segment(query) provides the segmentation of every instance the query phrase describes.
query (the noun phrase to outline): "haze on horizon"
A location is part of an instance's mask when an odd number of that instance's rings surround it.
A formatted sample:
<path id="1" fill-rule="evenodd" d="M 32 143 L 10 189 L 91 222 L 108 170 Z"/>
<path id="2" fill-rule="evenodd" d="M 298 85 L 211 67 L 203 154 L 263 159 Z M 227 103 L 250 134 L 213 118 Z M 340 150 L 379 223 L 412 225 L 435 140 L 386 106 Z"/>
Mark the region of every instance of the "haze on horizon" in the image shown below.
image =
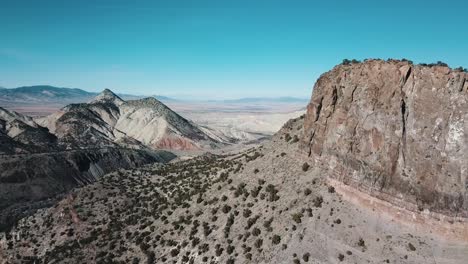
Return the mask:
<path id="1" fill-rule="evenodd" d="M 74 87 L 96 92 L 108 87 L 117 93 L 141 94 L 145 95 L 156 94 L 181 98 L 204 99 L 228 99 L 246 97 L 273 97 L 288 96 L 310 98 L 311 89 L 318 76 L 346 58 L 352 59 L 379 58 L 406 58 L 418 63 L 444 61 L 452 67 L 467 66 L 468 55 L 466 51 L 468 40 L 465 18 L 468 5 L 466 1 L 406 1 L 398 0 L 384 3 L 373 1 L 289 1 L 285 8 L 285 1 L 237 1 L 228 3 L 217 1 L 140 1 L 136 3 L 125 1 L 69 1 L 48 0 L 44 1 L 3 1 L 0 11 L 0 33 L 3 38 L 0 44 L 0 86 L 6 87 L 45 84 L 62 87 Z"/>

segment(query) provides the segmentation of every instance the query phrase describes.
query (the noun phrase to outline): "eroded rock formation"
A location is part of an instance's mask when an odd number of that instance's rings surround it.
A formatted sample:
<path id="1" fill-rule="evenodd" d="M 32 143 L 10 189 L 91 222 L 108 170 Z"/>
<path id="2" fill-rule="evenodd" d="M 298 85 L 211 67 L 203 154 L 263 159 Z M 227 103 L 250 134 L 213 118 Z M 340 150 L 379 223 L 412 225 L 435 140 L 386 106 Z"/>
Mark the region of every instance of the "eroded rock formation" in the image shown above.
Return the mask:
<path id="1" fill-rule="evenodd" d="M 427 210 L 451 216 L 468 217 L 468 73 L 441 66 L 432 67 L 416 65 L 403 61 L 368 60 L 364 62 L 337 66 L 320 77 L 315 85 L 311 101 L 308 107 L 300 149 L 328 171 L 329 176 L 374 196 L 411 210 Z"/>

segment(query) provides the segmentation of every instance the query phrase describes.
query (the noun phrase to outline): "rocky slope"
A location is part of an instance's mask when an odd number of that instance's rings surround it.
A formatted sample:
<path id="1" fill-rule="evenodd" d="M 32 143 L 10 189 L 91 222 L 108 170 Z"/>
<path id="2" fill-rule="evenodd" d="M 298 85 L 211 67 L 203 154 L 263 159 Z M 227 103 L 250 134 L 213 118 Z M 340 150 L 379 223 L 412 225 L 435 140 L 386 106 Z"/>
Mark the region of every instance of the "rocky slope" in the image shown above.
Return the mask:
<path id="1" fill-rule="evenodd" d="M 379 207 L 370 208 L 362 207 L 350 201 L 328 184 L 327 178 L 320 167 L 309 167 L 298 155 L 299 137 L 302 133 L 303 118 L 288 122 L 272 140 L 259 147 L 237 154 L 201 156 L 195 159 L 166 165 L 151 165 L 132 170 L 122 170 L 102 177 L 96 183 L 77 190 L 53 207 L 21 221 L 18 227 L 7 234 L 0 235 L 0 257 L 6 263 L 34 262 L 39 263 L 227 263 L 463 263 L 468 256 L 468 244 L 455 240 L 444 240 L 432 229 L 416 221 L 404 223 Z M 468 235 L 455 228 L 458 223 L 444 230 L 461 238 Z"/>
<path id="2" fill-rule="evenodd" d="M 221 146 L 226 138 L 215 138 L 202 131 L 198 126 L 183 118 L 154 98 L 125 101 L 109 90 L 105 90 L 88 103 L 68 105 L 58 112 L 36 121 L 29 117 L 0 108 L 0 186 L 0 230 L 11 226 L 17 218 L 33 211 L 28 209 L 42 206 L 45 200 L 67 192 L 75 187 L 91 183 L 101 176 L 119 168 L 131 168 L 154 162 L 168 162 L 176 156 L 160 149 L 183 150 L 199 150 Z"/>
<path id="3" fill-rule="evenodd" d="M 37 124 L 32 118 L 0 108 L 0 230 L 9 227 L 20 217 L 31 212 L 35 208 L 44 204 L 46 200 L 66 192 L 75 187 L 84 185 L 94 181 L 101 176 L 119 168 L 131 168 L 154 162 L 167 162 L 176 156 L 171 153 L 160 151 L 151 151 L 145 148 L 137 149 L 127 149 L 125 144 L 105 143 L 107 142 L 97 140 L 71 146 L 66 137 L 57 136 L 50 133 L 48 129 Z"/>
<path id="4" fill-rule="evenodd" d="M 9 111 L 0 107 L 0 155 L 19 153 L 28 153 L 52 150 L 57 150 L 57 138 L 53 135 L 45 128 L 40 126 L 34 122 L 32 118 L 28 117 L 12 111 Z"/>
<path id="5" fill-rule="evenodd" d="M 156 149 L 194 150 L 219 146 L 223 143 L 205 133 L 196 125 L 182 117 L 154 98 L 149 98 L 125 101 L 107 89 L 90 102 L 85 104 L 72 104 L 65 107 L 59 112 L 45 118 L 37 119 L 38 123 L 46 127 L 60 139 L 68 143 L 70 147 L 89 145 L 102 144 L 111 146 L 117 144 L 140 148 L 145 147 Z"/>
<path id="6" fill-rule="evenodd" d="M 340 65 L 322 75 L 316 83 L 305 121 L 305 128 L 301 146 L 302 151 L 308 154 L 330 177 L 371 195 L 413 211 L 423 211 L 457 217 L 468 217 L 468 73 L 442 66 L 428 66 L 414 65 L 404 61 L 367 60 L 363 63 Z"/>

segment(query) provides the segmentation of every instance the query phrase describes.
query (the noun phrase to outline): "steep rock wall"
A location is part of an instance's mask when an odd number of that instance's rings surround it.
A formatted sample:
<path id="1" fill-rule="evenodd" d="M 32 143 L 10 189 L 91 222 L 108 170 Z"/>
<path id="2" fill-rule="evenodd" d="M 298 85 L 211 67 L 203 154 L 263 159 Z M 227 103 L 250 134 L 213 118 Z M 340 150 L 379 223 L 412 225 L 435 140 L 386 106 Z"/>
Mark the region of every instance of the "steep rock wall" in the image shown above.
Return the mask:
<path id="1" fill-rule="evenodd" d="M 468 217 L 468 74 L 441 66 L 432 67 L 415 65 L 402 61 L 369 60 L 364 62 L 338 66 L 321 76 L 315 85 L 304 123 L 304 133 L 301 139 L 300 150 L 325 169 L 328 176 L 369 194 L 410 210 L 427 210 L 447 215 Z"/>

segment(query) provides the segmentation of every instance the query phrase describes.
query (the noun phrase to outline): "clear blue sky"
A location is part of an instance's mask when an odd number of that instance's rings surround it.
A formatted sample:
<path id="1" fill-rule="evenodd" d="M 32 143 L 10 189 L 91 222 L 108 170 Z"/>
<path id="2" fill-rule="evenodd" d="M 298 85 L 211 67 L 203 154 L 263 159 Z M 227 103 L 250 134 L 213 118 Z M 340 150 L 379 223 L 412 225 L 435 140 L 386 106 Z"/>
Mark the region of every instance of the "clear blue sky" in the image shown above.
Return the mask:
<path id="1" fill-rule="evenodd" d="M 468 1 L 411 1 L 407 0 L 379 1 L 324 1 L 257 1 L 253 0 L 177 1 L 53 1 L 49 0 L 13 1 L 0 0 L 0 86 L 9 87 L 38 84 L 47 84 L 64 87 L 75 87 L 93 91 L 109 88 L 118 92 L 204 98 L 231 98 L 261 96 L 286 96 L 309 97 L 314 83 L 318 76 L 346 58 L 407 58 L 417 62 L 443 61 L 454 67 L 459 66 L 468 67 Z"/>

